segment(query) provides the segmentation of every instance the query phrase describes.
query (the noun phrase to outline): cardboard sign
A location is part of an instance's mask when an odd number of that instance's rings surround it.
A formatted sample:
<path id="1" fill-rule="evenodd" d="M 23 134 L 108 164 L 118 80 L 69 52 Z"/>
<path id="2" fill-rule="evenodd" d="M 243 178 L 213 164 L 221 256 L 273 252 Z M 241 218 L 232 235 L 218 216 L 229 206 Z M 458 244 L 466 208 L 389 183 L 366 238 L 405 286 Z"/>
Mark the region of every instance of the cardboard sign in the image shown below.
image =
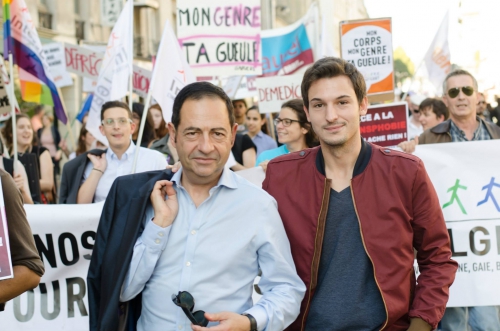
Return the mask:
<path id="1" fill-rule="evenodd" d="M 341 54 L 342 58 L 356 66 L 363 75 L 366 82 L 368 95 L 371 102 L 376 101 L 383 101 L 394 100 L 394 71 L 393 58 L 392 35 L 392 26 L 390 17 L 382 19 L 363 20 L 353 21 L 340 22 L 341 45 Z"/>
<path id="2" fill-rule="evenodd" d="M 301 91 L 302 75 L 291 75 L 289 76 L 278 76 L 258 78 L 256 80 L 258 90 L 259 106 L 260 113 L 268 113 L 279 112 L 283 103 L 289 100 L 302 98 Z"/>
<path id="3" fill-rule="evenodd" d="M 195 76 L 224 76 L 247 75 L 261 75 L 261 39 L 260 35 L 261 23 L 260 0 L 221 0 L 210 2 L 202 2 L 195 0 L 177 1 L 177 34 L 179 42 L 192 69 Z"/>
<path id="4" fill-rule="evenodd" d="M 384 147 L 395 146 L 404 141 L 408 141 L 408 117 L 407 102 L 402 102 L 400 103 L 386 104 L 373 106 L 369 107 L 366 115 L 361 117 L 360 129 L 362 137 L 367 141 Z"/>
<path id="5" fill-rule="evenodd" d="M 111 27 L 116 23 L 121 12 L 124 4 L 123 0 L 101 0 L 101 25 Z"/>
<path id="6" fill-rule="evenodd" d="M 64 49 L 66 65 L 66 70 L 86 78 L 97 79 L 99 75 L 99 71 L 106 47 L 107 46 L 99 46 L 89 45 L 82 47 L 70 44 L 64 44 Z"/>
<path id="7" fill-rule="evenodd" d="M 50 43 L 42 46 L 44 54 L 55 84 L 58 87 L 62 87 L 69 86 L 73 85 L 73 81 L 66 69 L 65 52 L 64 43 Z"/>
<path id="8" fill-rule="evenodd" d="M 13 270 L 11 258 L 9 239 L 9 235 L 8 231 L 4 200 L 1 179 L 0 180 L 0 281 L 6 279 L 13 278 Z"/>

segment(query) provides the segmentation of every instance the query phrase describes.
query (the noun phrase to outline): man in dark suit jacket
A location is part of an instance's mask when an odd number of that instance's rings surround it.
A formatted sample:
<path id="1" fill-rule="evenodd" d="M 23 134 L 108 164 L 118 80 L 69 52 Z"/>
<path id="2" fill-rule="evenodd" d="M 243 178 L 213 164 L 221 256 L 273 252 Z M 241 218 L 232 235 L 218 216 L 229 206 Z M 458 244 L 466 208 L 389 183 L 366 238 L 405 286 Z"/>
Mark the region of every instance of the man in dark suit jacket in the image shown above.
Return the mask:
<path id="1" fill-rule="evenodd" d="M 91 154 L 99 156 L 105 153 L 106 150 L 95 149 L 90 151 L 83 153 L 74 159 L 69 161 L 64 165 L 63 170 L 61 177 L 61 181 L 59 193 L 59 204 L 76 204 L 77 202 L 78 191 L 81 185 L 85 169 L 87 165 L 90 161 L 86 154 Z"/>

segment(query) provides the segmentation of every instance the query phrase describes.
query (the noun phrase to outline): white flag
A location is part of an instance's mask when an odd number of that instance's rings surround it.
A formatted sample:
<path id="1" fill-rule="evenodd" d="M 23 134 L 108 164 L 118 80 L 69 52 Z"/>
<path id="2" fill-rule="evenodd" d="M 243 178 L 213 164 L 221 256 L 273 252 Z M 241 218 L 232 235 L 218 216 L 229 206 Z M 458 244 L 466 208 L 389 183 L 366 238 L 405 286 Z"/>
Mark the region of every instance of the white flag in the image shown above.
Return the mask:
<path id="1" fill-rule="evenodd" d="M 172 110 L 174 100 L 177 94 L 182 88 L 188 84 L 197 81 L 180 48 L 179 43 L 168 20 L 166 20 L 165 25 L 154 68 L 150 85 L 152 97 L 156 100 L 162 109 L 163 116 L 166 122 L 171 122 Z"/>
<path id="2" fill-rule="evenodd" d="M 101 107 L 106 101 L 118 100 L 126 96 L 129 90 L 129 86 L 130 64 L 133 60 L 132 47 L 132 26 L 131 22 L 133 11 L 133 0 L 128 0 L 117 21 L 110 35 L 100 70 L 98 79 L 86 127 L 89 132 L 102 142 L 107 145 L 107 139 L 100 133 L 99 128 L 101 121 Z"/>
<path id="3" fill-rule="evenodd" d="M 318 58 L 331 57 L 338 56 L 335 51 L 332 44 L 332 40 L 327 28 L 325 15 L 323 13 L 322 22 L 322 28 L 320 38 L 320 54 L 318 54 Z"/>
<path id="4" fill-rule="evenodd" d="M 434 84 L 439 94 L 442 92 L 442 84 L 446 76 L 451 71 L 450 52 L 448 38 L 449 12 L 447 12 L 431 45 L 425 57 L 425 61 L 430 81 Z"/>

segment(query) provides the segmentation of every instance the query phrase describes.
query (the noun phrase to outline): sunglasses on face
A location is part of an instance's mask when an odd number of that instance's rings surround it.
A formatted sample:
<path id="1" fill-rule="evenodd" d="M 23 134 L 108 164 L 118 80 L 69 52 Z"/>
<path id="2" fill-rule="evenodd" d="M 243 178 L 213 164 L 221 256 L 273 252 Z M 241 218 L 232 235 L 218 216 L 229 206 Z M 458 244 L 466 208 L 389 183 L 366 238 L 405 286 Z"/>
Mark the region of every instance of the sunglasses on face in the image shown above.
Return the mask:
<path id="1" fill-rule="evenodd" d="M 193 296 L 189 292 L 185 291 L 179 291 L 178 295 L 172 294 L 172 300 L 174 304 L 181 308 L 190 321 L 195 325 L 206 327 L 209 322 L 204 316 L 205 312 L 201 310 L 194 312 L 193 311 L 195 303 Z"/>
<path id="2" fill-rule="evenodd" d="M 471 96 L 474 92 L 474 88 L 470 86 L 463 86 L 465 87 L 460 87 L 452 88 L 448 90 L 448 95 L 450 98 L 454 98 L 458 96 L 460 92 L 460 88 L 466 96 Z"/>

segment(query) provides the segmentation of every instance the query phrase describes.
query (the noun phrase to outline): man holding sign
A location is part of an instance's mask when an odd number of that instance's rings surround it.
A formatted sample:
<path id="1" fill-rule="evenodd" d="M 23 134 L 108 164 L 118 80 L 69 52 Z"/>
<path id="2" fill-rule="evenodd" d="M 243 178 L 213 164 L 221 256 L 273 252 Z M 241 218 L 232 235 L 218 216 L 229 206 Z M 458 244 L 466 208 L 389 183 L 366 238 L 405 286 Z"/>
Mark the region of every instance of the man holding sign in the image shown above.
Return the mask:
<path id="1" fill-rule="evenodd" d="M 415 157 L 365 142 L 360 136 L 360 116 L 366 115 L 368 104 L 364 78 L 354 65 L 341 59 L 329 57 L 321 59 L 306 71 L 301 86 L 305 109 L 312 126 L 320 141 L 319 147 L 285 155 L 272 160 L 268 165 L 263 188 L 275 198 L 290 242 L 297 271 L 306 285 L 307 289 L 299 317 L 288 330 L 299 331 L 354 330 L 428 331 L 436 327 L 442 316 L 448 299 L 449 287 L 454 279 L 458 264 L 451 259 L 450 241 L 437 196 L 421 160 Z M 413 267 L 415 251 L 421 273 L 417 285 Z"/>

